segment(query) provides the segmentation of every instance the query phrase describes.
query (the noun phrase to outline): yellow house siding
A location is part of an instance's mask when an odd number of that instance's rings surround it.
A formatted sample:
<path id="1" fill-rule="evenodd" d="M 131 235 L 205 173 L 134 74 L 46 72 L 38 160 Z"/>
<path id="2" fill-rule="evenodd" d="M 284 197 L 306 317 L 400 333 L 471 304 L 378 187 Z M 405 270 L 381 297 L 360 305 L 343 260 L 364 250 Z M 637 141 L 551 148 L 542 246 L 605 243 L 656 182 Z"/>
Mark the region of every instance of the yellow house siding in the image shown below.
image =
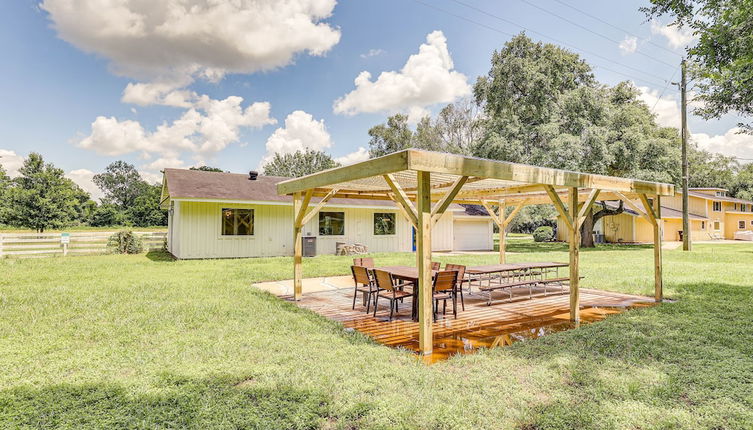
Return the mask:
<path id="1" fill-rule="evenodd" d="M 689 196 L 689 211 L 690 213 L 702 216 L 707 216 L 707 212 L 710 208 L 708 200 L 697 197 Z M 677 210 L 682 211 L 682 196 L 680 195 L 669 197 L 664 197 L 661 202 L 663 206 Z"/>
<path id="2" fill-rule="evenodd" d="M 727 212 L 726 217 L 725 227 L 724 234 L 725 239 L 734 239 L 735 232 L 742 231 L 753 231 L 753 214 L 749 213 L 735 213 Z M 739 228 L 739 221 L 743 221 L 745 224 L 744 228 Z"/>
<path id="3" fill-rule="evenodd" d="M 602 218 L 605 237 L 608 242 L 632 242 L 636 240 L 634 234 L 634 217 L 623 212 L 622 214 L 609 216 Z"/>

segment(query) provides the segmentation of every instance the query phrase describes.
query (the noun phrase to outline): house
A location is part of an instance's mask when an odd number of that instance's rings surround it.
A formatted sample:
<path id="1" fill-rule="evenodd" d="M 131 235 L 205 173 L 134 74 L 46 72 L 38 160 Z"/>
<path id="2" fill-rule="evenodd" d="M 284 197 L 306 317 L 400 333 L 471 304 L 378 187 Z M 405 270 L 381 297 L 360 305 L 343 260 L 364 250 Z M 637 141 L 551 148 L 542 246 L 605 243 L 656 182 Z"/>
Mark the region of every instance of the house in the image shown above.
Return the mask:
<path id="1" fill-rule="evenodd" d="M 168 251 L 176 257 L 182 259 L 288 256 L 293 254 L 292 199 L 288 196 L 278 196 L 276 184 L 288 178 L 246 174 L 210 172 L 180 169 L 165 169 L 163 177 L 161 206 L 168 211 Z M 334 199 L 328 201 L 321 211 L 304 226 L 304 237 L 316 237 L 316 254 L 334 254 L 337 242 L 365 244 L 370 252 L 411 252 L 415 245 L 413 228 L 392 200 Z M 470 205 L 453 204 L 437 222 L 433 232 L 432 249 L 438 251 L 493 250 L 493 222 L 484 209 Z M 319 199 L 313 198 L 312 205 L 317 203 Z"/>
<path id="2" fill-rule="evenodd" d="M 743 231 L 753 231 L 753 201 L 727 197 L 728 190 L 720 188 L 690 188 L 688 193 L 691 240 L 696 241 L 719 239 L 735 240 L 735 233 Z M 595 233 L 602 234 L 607 242 L 646 243 L 654 241 L 651 223 L 626 205 L 623 214 L 603 217 L 594 228 Z M 678 192 L 675 196 L 662 198 L 663 241 L 680 241 L 682 229 L 682 194 Z M 558 219 L 558 240 L 568 240 L 561 225 L 562 221 Z M 602 202 L 613 208 L 617 206 L 617 202 Z M 634 202 L 638 207 L 642 207 L 641 202 Z"/>

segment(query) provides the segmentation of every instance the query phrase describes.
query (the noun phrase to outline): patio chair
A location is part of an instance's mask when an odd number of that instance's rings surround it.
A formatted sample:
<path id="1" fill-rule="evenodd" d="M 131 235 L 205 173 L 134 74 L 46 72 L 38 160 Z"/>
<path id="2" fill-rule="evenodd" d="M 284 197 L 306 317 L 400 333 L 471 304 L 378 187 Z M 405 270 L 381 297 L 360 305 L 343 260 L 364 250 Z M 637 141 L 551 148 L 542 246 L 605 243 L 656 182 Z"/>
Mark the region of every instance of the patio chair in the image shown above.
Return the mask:
<path id="1" fill-rule="evenodd" d="M 392 321 L 393 313 L 398 313 L 398 304 L 405 298 L 412 296 L 412 292 L 403 291 L 403 287 L 407 284 L 396 283 L 391 273 L 383 270 L 376 269 L 372 269 L 371 272 L 376 283 L 377 290 L 374 304 L 375 306 L 373 315 L 375 316 L 378 308 L 378 299 L 382 297 L 390 301 L 390 313 L 389 320 Z"/>
<path id="2" fill-rule="evenodd" d="M 372 300 L 372 296 L 378 291 L 373 280 L 369 274 L 367 268 L 362 266 L 354 265 L 351 268 L 355 285 L 352 309 L 355 309 L 356 300 L 359 292 L 367 294 L 366 313 L 370 313 L 370 305 Z"/>
<path id="3" fill-rule="evenodd" d="M 457 291 L 456 293 L 458 272 L 454 270 L 446 270 L 444 271 L 437 272 L 434 278 L 432 297 L 434 304 L 434 319 L 436 322 L 436 316 L 438 312 L 438 304 L 441 299 L 443 302 L 443 315 L 446 315 L 446 309 L 447 299 L 452 300 L 453 306 L 453 314 L 456 319 L 457 317 Z"/>
<path id="4" fill-rule="evenodd" d="M 369 257 L 364 257 L 362 258 L 355 258 L 353 259 L 353 263 L 355 266 L 359 266 L 369 268 L 373 268 L 375 267 L 373 258 Z"/>
<path id="5" fill-rule="evenodd" d="M 441 263 L 439 262 L 431 262 L 431 270 L 435 271 L 439 271 L 441 268 Z"/>
<path id="6" fill-rule="evenodd" d="M 463 284 L 466 282 L 470 283 L 470 280 L 466 280 L 465 276 L 466 266 L 462 265 L 452 264 L 445 264 L 445 270 L 453 270 L 457 272 L 457 288 L 455 294 L 459 293 L 461 301 L 461 307 L 463 311 L 465 311 L 464 307 Z"/>

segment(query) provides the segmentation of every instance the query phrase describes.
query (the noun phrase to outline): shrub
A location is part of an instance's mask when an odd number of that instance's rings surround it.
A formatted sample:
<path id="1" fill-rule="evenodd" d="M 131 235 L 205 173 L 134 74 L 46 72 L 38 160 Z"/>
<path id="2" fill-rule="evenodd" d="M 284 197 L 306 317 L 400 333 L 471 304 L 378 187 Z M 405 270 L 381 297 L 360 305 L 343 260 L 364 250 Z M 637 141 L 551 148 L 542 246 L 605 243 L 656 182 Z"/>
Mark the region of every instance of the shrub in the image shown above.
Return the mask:
<path id="1" fill-rule="evenodd" d="M 132 230 L 122 230 L 112 235 L 108 241 L 108 246 L 114 253 L 123 254 L 137 254 L 143 252 L 143 244 L 141 238 L 136 235 Z"/>
<path id="2" fill-rule="evenodd" d="M 545 242 L 552 241 L 554 237 L 554 233 L 552 227 L 548 226 L 542 226 L 535 229 L 533 233 L 533 237 L 535 242 Z"/>

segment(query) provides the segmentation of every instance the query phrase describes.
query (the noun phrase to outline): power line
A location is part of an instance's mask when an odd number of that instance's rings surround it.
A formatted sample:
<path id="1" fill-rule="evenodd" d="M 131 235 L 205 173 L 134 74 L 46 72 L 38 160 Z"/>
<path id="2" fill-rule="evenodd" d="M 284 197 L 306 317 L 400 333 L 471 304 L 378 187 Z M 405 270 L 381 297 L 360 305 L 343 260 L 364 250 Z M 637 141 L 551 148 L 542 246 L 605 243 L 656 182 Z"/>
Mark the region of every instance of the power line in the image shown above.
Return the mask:
<path id="1" fill-rule="evenodd" d="M 673 71 L 673 73 L 660 93 L 655 103 L 651 109 L 653 113 L 655 109 L 662 97 L 674 78 L 676 74 L 679 67 Z"/>
<path id="2" fill-rule="evenodd" d="M 650 76 L 659 80 L 659 82 L 653 81 L 643 78 L 637 78 L 631 75 L 603 66 L 598 66 L 603 69 L 632 79 L 658 86 L 664 85 L 665 81 L 663 77 L 646 72 L 642 70 L 620 62 L 610 59 L 594 52 L 583 49 L 566 42 L 521 25 L 514 22 L 458 0 L 450 0 L 456 3 L 474 10 L 480 13 L 523 29 L 531 33 L 553 41 L 556 43 L 569 47 L 572 49 L 579 51 L 645 75 Z M 513 37 L 513 34 L 498 29 L 454 13 L 420 0 L 413 0 L 418 3 L 447 14 L 472 23 L 496 32 Z"/>
<path id="3" fill-rule="evenodd" d="M 527 0 L 519 0 L 522 2 L 528 4 L 528 5 L 560 19 L 586 31 L 619 45 L 621 42 L 604 35 L 578 23 L 542 7 L 539 6 Z M 669 66 L 674 68 L 674 65 L 661 60 L 654 57 L 650 55 L 637 50 L 636 52 L 641 55 L 652 60 Z"/>
<path id="4" fill-rule="evenodd" d="M 623 32 L 627 34 L 637 38 L 641 38 L 641 37 L 629 31 L 615 25 L 583 10 L 567 3 L 561 0 L 553 0 L 562 5 L 578 12 L 602 23 L 613 28 Z M 650 40 L 646 39 L 646 43 L 650 44 L 669 53 L 673 54 L 679 57 L 682 57 L 682 55 L 667 48 Z"/>

